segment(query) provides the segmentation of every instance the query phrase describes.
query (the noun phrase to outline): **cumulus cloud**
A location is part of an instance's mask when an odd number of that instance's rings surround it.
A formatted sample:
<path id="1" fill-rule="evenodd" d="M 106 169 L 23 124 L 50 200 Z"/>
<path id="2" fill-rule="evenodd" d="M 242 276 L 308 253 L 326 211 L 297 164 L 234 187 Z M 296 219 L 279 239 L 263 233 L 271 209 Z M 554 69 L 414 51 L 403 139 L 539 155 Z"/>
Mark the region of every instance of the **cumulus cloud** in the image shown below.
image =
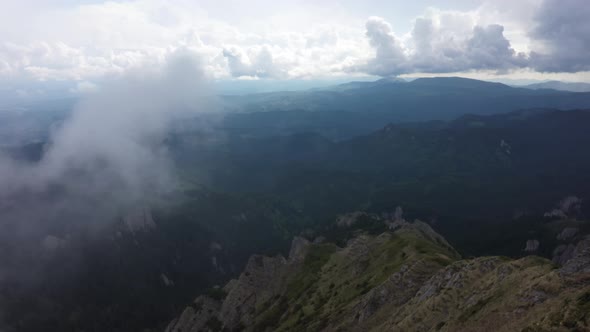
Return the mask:
<path id="1" fill-rule="evenodd" d="M 391 25 L 383 19 L 379 17 L 370 17 L 366 24 L 366 36 L 368 37 L 370 45 L 375 49 L 375 58 L 370 60 L 365 68 L 368 73 L 384 76 L 395 75 L 407 72 L 405 67 L 407 64 L 406 56 L 400 42 L 393 33 Z"/>
<path id="2" fill-rule="evenodd" d="M 501 71 L 517 67 L 522 67 L 526 65 L 526 55 L 522 53 L 516 54 L 515 50 L 511 47 L 510 42 L 504 37 L 504 27 L 500 25 L 494 24 L 486 27 L 476 26 L 473 31 L 473 36 L 467 41 L 465 52 L 466 56 L 469 61 L 465 69 L 489 69 Z"/>
<path id="3" fill-rule="evenodd" d="M 264 46 L 258 50 L 251 51 L 249 56 L 239 47 L 224 48 L 223 55 L 227 60 L 230 74 L 234 77 L 243 77 L 243 76 L 259 78 L 271 78 L 275 79 L 280 78 L 287 78 L 286 66 L 277 65 L 273 59 L 273 55 L 268 47 Z"/>
<path id="4" fill-rule="evenodd" d="M 365 70 L 373 75 L 386 76 L 423 72 L 432 73 L 439 73 L 478 70 L 493 70 L 499 72 L 526 66 L 528 61 L 526 55 L 521 53 L 517 54 L 503 34 L 504 30 L 502 26 L 494 24 L 483 27 L 477 25 L 473 26 L 469 34 L 455 34 L 457 27 L 464 26 L 461 22 L 457 22 L 453 16 L 448 15 L 436 21 L 431 18 L 417 18 L 410 36 L 404 41 L 396 38 L 389 24 L 382 18 L 372 17 L 367 21 L 366 34 L 372 47 L 375 51 L 375 56 L 367 62 L 365 66 L 356 66 L 355 70 Z"/>
<path id="5" fill-rule="evenodd" d="M 590 6 L 587 0 L 544 0 L 535 17 L 535 25 L 529 35 L 536 43 L 531 56 L 532 67 L 540 71 L 549 72 L 577 72 L 590 70 Z"/>
<path id="6" fill-rule="evenodd" d="M 223 79 L 239 77 L 262 78 L 322 78 L 354 74 L 391 76 L 407 73 L 438 73 L 474 71 L 490 71 L 504 73 L 520 68 L 551 72 L 589 70 L 588 59 L 588 7 L 584 0 L 524 0 L 516 2 L 507 0 L 483 0 L 480 6 L 468 11 L 440 10 L 429 8 L 411 14 L 420 16 L 414 20 L 395 16 L 396 22 L 376 17 L 365 20 L 377 7 L 371 1 L 355 7 L 305 3 L 294 5 L 263 0 L 247 5 L 235 3 L 230 10 L 216 2 L 141 0 L 56 6 L 48 3 L 32 6 L 30 0 L 4 6 L 0 21 L 0 81 L 19 79 L 54 81 L 58 80 L 95 81 L 104 76 L 120 75 L 131 68 L 161 65 L 168 54 L 181 47 L 192 49 L 202 55 L 205 70 L 215 78 Z M 28 22 L 26 26 L 17 25 L 19 20 Z M 258 17 L 255 21 L 248 19 L 248 15 Z"/>

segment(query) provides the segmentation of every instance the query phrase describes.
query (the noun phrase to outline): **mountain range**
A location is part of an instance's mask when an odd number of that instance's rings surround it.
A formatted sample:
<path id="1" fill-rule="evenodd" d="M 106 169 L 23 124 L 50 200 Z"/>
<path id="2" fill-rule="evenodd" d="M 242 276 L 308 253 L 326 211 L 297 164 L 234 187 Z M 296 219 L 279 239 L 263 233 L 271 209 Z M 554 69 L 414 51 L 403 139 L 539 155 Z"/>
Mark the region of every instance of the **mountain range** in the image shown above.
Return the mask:
<path id="1" fill-rule="evenodd" d="M 481 323 L 493 330 L 498 317 L 512 317 L 506 329 L 585 329 L 586 291 L 585 268 L 564 276 L 563 269 L 581 259 L 586 234 L 590 234 L 589 186 L 590 94 L 541 89 L 535 90 L 460 78 L 426 78 L 407 82 L 392 80 L 350 83 L 315 90 L 218 97 L 224 109 L 221 113 L 202 113 L 176 121 L 158 145 L 170 160 L 177 183 L 171 190 L 124 211 L 95 231 L 82 228 L 81 217 L 97 219 L 101 211 L 84 214 L 46 214 L 47 221 L 34 226 L 22 242 L 8 232 L 1 234 L 0 256 L 5 270 L 19 273 L 0 274 L 0 331 L 163 331 L 175 315 L 181 315 L 167 328 L 171 331 L 244 327 L 251 330 L 385 329 L 423 320 L 425 330 L 468 330 Z M 21 110 L 3 114 L 0 132 L 2 153 L 25 166 L 39 164 L 53 143 L 51 132 L 63 124 L 70 111 L 49 105 L 45 114 L 41 109 Z M 2 201 L 35 206 L 52 206 L 66 191 L 57 183 L 47 192 L 29 191 Z M 2 218 L 3 229 L 18 229 L 18 224 Z M 2 204 L 0 213 L 10 214 L 15 204 Z M 432 306 L 441 309 L 431 316 L 423 315 Z M 27 251 L 11 244 L 27 242 Z M 542 320 L 540 312 L 551 312 L 552 317 Z M 199 294 L 206 295 L 185 308 Z M 73 173 L 72 180 L 86 175 Z M 411 224 L 403 220 L 424 220 Z"/>
<path id="2" fill-rule="evenodd" d="M 550 89 L 563 91 L 580 92 L 590 92 L 590 83 L 573 82 L 549 81 L 547 82 L 537 83 L 524 86 L 527 88 L 534 89 Z"/>
<path id="3" fill-rule="evenodd" d="M 557 266 L 550 261 L 536 256 L 529 256 L 518 259 L 494 256 L 463 259 L 444 238 L 437 234 L 426 224 L 420 221 L 409 223 L 398 216 L 398 220 L 373 217 L 375 223 L 387 224 L 387 231 L 374 235 L 363 233 L 350 238 L 342 248 L 319 237 L 312 242 L 302 238 L 294 238 L 288 258 L 253 255 L 241 274 L 211 295 L 199 296 L 176 318 L 170 322 L 166 332 L 243 330 L 241 331 L 477 331 L 558 331 L 587 330 L 590 305 L 590 289 L 587 284 L 590 268 L 590 237 L 582 238 L 573 250 L 572 256 Z M 353 227 L 360 215 L 339 227 Z"/>

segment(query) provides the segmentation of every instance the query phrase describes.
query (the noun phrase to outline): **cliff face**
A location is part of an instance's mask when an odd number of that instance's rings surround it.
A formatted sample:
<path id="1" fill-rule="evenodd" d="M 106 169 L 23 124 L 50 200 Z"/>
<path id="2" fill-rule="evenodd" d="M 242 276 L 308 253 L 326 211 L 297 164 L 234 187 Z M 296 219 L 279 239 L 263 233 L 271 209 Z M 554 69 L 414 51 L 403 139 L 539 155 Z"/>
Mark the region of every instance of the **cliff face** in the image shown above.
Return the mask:
<path id="1" fill-rule="evenodd" d="M 166 331 L 173 332 L 239 330 L 256 331 L 501 331 L 590 330 L 590 238 L 585 238 L 576 245 L 572 258 L 558 268 L 548 260 L 533 256 L 516 260 L 500 257 L 484 257 L 462 260 L 453 248 L 427 225 L 420 222 L 397 222 L 390 231 L 377 236 L 360 235 L 349 241 L 344 248 L 325 243 L 312 243 L 300 238 L 295 238 L 289 258 L 253 256 L 239 278 L 228 283 L 219 296 L 200 296 L 177 318 L 170 323 Z"/>

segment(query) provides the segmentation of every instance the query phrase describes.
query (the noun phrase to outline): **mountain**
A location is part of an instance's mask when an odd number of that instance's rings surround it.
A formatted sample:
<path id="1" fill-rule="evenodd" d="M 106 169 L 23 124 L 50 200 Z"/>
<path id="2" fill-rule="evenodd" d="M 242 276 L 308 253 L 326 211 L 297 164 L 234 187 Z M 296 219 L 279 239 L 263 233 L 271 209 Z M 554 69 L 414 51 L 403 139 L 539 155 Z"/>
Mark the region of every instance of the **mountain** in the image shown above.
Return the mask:
<path id="1" fill-rule="evenodd" d="M 93 204 L 82 214 L 75 214 L 77 199 L 72 198 L 55 213 L 44 214 L 48 222 L 33 224 L 4 218 L 1 222 L 6 229 L 27 228 L 26 234 L 7 232 L 1 233 L 0 310 L 2 331 L 150 331 L 161 330 L 199 292 L 220 299 L 225 293 L 216 287 L 239 275 L 253 254 L 272 256 L 288 253 L 292 237 L 301 236 L 327 252 L 328 260 L 336 260 L 357 238 L 371 249 L 363 257 L 372 259 L 382 250 L 372 251 L 383 239 L 399 250 L 429 264 L 422 275 L 411 275 L 418 285 L 459 259 L 455 250 L 467 257 L 503 255 L 516 260 L 531 252 L 560 264 L 571 259 L 580 235 L 590 233 L 589 208 L 590 159 L 586 152 L 589 141 L 590 112 L 583 109 L 567 110 L 537 108 L 490 114 L 462 114 L 451 119 L 408 122 L 386 120 L 396 112 L 384 113 L 352 108 L 348 111 L 289 110 L 233 113 L 209 123 L 206 116 L 181 121 L 162 142 L 174 168 L 178 187 L 138 206 L 118 208 L 114 220 L 100 220 L 102 209 Z M 369 105 L 375 105 L 372 98 L 397 93 L 391 100 L 404 99 L 400 89 L 414 85 L 412 92 L 446 103 L 437 90 L 446 85 L 447 100 L 510 99 L 513 94 L 585 96 L 580 94 L 517 89 L 494 83 L 449 78 L 417 80 L 413 82 L 382 82 L 340 92 L 322 91 L 317 94 L 340 97 L 355 94 Z M 20 128 L 32 128 L 25 139 L 2 143 L 0 151 L 27 166 L 38 162 L 48 147 L 46 123 L 61 123 L 61 114 L 36 114 L 12 113 L 2 125 L 20 133 Z M 344 257 L 368 268 L 369 274 L 358 274 L 349 286 L 352 296 L 336 299 L 355 305 L 388 277 L 406 257 L 380 257 L 372 263 L 355 256 Z M 45 191 L 22 192 L 5 200 L 0 209 L 7 214 L 16 203 L 42 211 L 60 201 L 64 188 L 58 184 Z M 336 274 L 346 275 L 349 266 L 339 265 L 323 279 L 312 269 L 303 280 L 319 280 L 320 290 L 309 290 L 313 305 L 302 296 L 296 298 L 303 308 L 311 308 L 325 298 Z M 424 227 L 396 232 L 382 222 L 398 214 L 396 206 L 402 206 L 408 219 L 423 219 L 447 240 L 443 240 Z M 288 260 L 271 260 L 268 270 L 294 269 L 293 276 L 303 272 Z M 101 227 L 95 231 L 85 231 L 80 220 L 99 220 Z M 327 315 L 350 327 L 350 317 L 326 311 Z M 355 220 L 356 229 L 338 227 Z M 342 217 L 347 211 L 355 211 L 356 218 Z M 405 232 L 410 232 L 418 244 L 413 245 Z M 214 313 L 220 302 L 209 303 Z M 379 271 L 380 266 L 392 266 L 391 270 Z M 439 252 L 450 259 L 437 260 Z M 274 284 L 270 276 L 263 284 Z M 455 249 L 440 244 L 448 241 Z M 449 321 L 449 330 L 458 325 Z M 573 234 L 574 240 L 561 240 Z M 312 317 L 305 324 L 318 321 Z"/>
<path id="2" fill-rule="evenodd" d="M 173 193 L 158 204 L 154 202 L 124 214 L 115 221 L 102 220 L 103 226 L 99 231 L 91 232 L 78 226 L 81 220 L 60 214 L 45 224 L 37 225 L 34 237 L 21 238 L 16 235 L 1 234 L 2 249 L 0 253 L 2 264 L 0 283 L 0 331 L 121 331 L 158 331 L 164 328 L 167 321 L 197 293 L 202 292 L 215 284 L 226 281 L 241 271 L 252 253 L 274 254 L 289 250 L 289 240 L 306 226 L 306 217 L 274 198 L 257 195 L 232 195 L 191 187 L 185 182 L 186 192 Z M 28 251 L 17 251 L 13 244 L 27 244 Z M 17 227 L 6 220 L 1 220 L 3 228 Z"/>
<path id="3" fill-rule="evenodd" d="M 380 221 L 388 225 L 388 230 L 378 235 L 362 233 L 352 238 L 342 247 L 318 239 L 312 242 L 299 238 L 294 239 L 288 258 L 252 256 L 241 275 L 216 291 L 215 296 L 207 295 L 200 296 L 167 326 L 166 332 L 241 330 L 252 331 L 506 331 L 588 330 L 587 314 L 590 309 L 590 290 L 587 285 L 590 271 L 590 237 L 582 238 L 575 247 L 574 254 L 557 268 L 548 260 L 534 256 L 513 259 L 497 256 L 462 259 L 452 247 L 425 223 L 386 219 Z"/>
<path id="4" fill-rule="evenodd" d="M 399 78 L 383 78 L 376 81 L 355 81 L 341 84 L 334 86 L 323 88 L 320 90 L 343 91 L 358 89 L 370 88 L 382 85 L 385 85 L 395 83 L 402 84 L 407 82 L 406 80 Z"/>
<path id="5" fill-rule="evenodd" d="M 551 81 L 547 81 L 549 82 L 537 83 L 524 86 L 526 88 L 538 90 L 536 89 L 550 89 L 563 91 L 580 92 L 590 92 L 590 83 L 586 83 L 576 82 L 578 83 L 571 82 Z"/>
<path id="6" fill-rule="evenodd" d="M 486 217 L 510 218 L 514 211 L 522 209 L 543 210 L 560 199 L 571 194 L 585 196 L 589 194 L 580 184 L 589 180 L 585 173 L 578 170 L 590 168 L 590 160 L 585 150 L 590 143 L 590 112 L 583 110 L 561 111 L 545 109 L 534 109 L 491 115 L 465 115 L 453 121 L 391 124 L 369 134 L 334 143 L 313 132 L 307 132 L 271 138 L 236 137 L 214 148 L 195 149 L 181 139 L 172 149 L 187 166 L 205 170 L 204 178 L 210 186 L 223 190 L 272 192 L 293 202 L 311 215 L 327 217 L 346 211 L 332 209 L 386 206 L 428 206 L 432 213 L 457 216 L 481 217 L 484 210 Z"/>
<path id="7" fill-rule="evenodd" d="M 192 138 L 180 136 L 170 149 L 181 168 L 214 190 L 271 195 L 278 198 L 312 221 L 307 227 L 320 229 L 336 215 L 352 210 L 381 213 L 401 204 L 410 217 L 436 221 L 436 230 L 445 236 L 459 250 L 467 255 L 500 254 L 510 256 L 519 255 L 524 243 L 531 234 L 544 243 L 551 240 L 539 222 L 543 214 L 567 197 L 575 196 L 586 202 L 590 197 L 588 169 L 590 162 L 586 149 L 590 144 L 590 110 L 561 111 L 548 109 L 531 109 L 492 115 L 466 115 L 448 123 L 440 121 L 392 124 L 370 134 L 335 142 L 313 132 L 265 138 L 235 136 L 217 145 L 195 148 Z M 590 214 L 590 205 L 584 204 L 571 217 L 578 218 Z M 541 246 L 541 255 L 548 257 L 552 254 L 549 247 Z"/>
<path id="8" fill-rule="evenodd" d="M 226 108 L 231 111 L 222 122 L 221 126 L 242 133 L 246 132 L 252 135 L 275 135 L 292 133 L 295 128 L 300 131 L 313 131 L 338 140 L 369 133 L 391 123 L 428 121 L 435 120 L 452 120 L 465 114 L 485 115 L 509 112 L 521 109 L 542 108 L 567 109 L 590 108 L 590 93 L 579 93 L 551 90 L 537 90 L 512 87 L 502 84 L 455 77 L 441 77 L 437 78 L 422 78 L 407 82 L 400 82 L 396 80 L 382 80 L 374 82 L 354 82 L 338 86 L 332 89 L 269 93 L 240 96 L 227 96 L 223 98 Z"/>

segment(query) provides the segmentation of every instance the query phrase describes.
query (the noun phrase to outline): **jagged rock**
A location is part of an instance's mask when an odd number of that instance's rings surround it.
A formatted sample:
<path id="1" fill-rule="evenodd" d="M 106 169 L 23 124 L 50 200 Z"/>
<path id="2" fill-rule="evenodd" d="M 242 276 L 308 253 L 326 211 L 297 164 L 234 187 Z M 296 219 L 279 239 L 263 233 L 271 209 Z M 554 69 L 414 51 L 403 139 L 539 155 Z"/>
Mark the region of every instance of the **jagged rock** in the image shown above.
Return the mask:
<path id="1" fill-rule="evenodd" d="M 545 213 L 544 212 L 544 217 L 549 218 L 566 219 L 567 217 L 566 213 L 559 209 L 554 209 L 550 211 Z"/>
<path id="2" fill-rule="evenodd" d="M 580 211 L 581 207 L 581 199 L 577 197 L 572 195 L 573 196 L 568 196 L 563 199 L 558 203 L 558 207 L 544 214 L 545 217 L 554 218 L 565 219 L 570 216 L 574 216 Z"/>
<path id="3" fill-rule="evenodd" d="M 168 287 L 174 286 L 174 282 L 170 279 L 163 273 L 162 274 L 161 272 L 160 277 L 165 286 Z"/>
<path id="4" fill-rule="evenodd" d="M 336 224 L 340 227 L 349 227 L 353 225 L 360 217 L 364 216 L 368 216 L 368 214 L 364 212 L 359 211 L 355 211 L 350 213 L 344 214 L 337 217 L 337 219 Z"/>
<path id="5" fill-rule="evenodd" d="M 557 239 L 563 241 L 568 240 L 574 237 L 578 232 L 578 228 L 576 227 L 566 227 L 557 235 Z"/>
<path id="6" fill-rule="evenodd" d="M 319 236 L 317 237 L 313 240 L 314 245 L 315 244 L 319 244 L 325 242 L 326 238 L 322 236 Z"/>
<path id="7" fill-rule="evenodd" d="M 557 265 L 561 266 L 563 265 L 572 258 L 574 257 L 575 247 L 574 245 L 570 244 L 567 245 L 563 244 L 565 245 L 560 245 L 554 249 L 552 256 L 552 262 Z"/>
<path id="8" fill-rule="evenodd" d="M 199 296 L 193 303 L 186 308 L 178 318 L 169 323 L 165 331 L 166 332 L 196 332 L 207 331 L 211 330 L 206 326 L 213 321 L 220 321 L 218 316 L 221 305 L 220 301 L 213 299 L 207 296 Z"/>
<path id="9" fill-rule="evenodd" d="M 350 240 L 344 248 L 324 243 L 312 243 L 302 238 L 294 239 L 290 258 L 253 256 L 240 277 L 229 282 L 223 289 L 228 293 L 222 303 L 212 302 L 210 313 L 189 308 L 171 324 L 166 332 L 207 331 L 212 324 L 222 330 L 268 331 L 277 330 L 302 331 L 523 331 L 550 330 L 587 330 L 584 311 L 589 301 L 587 284 L 590 271 L 590 236 L 575 246 L 572 257 L 558 270 L 549 261 L 534 255 L 515 260 L 503 257 L 482 257 L 463 261 L 447 242 L 426 224 L 418 222 L 398 222 L 395 232 L 386 232 L 378 236 L 360 235 Z"/>
<path id="10" fill-rule="evenodd" d="M 283 285 L 281 273 L 283 272 L 282 268 L 288 263 L 282 256 L 272 257 L 266 257 L 258 255 L 254 255 L 249 260 L 244 271 L 237 280 L 226 289 L 228 293 L 223 303 L 220 311 L 220 315 L 223 319 L 223 326 L 231 330 L 242 324 L 249 325 L 253 322 L 254 311 L 257 306 L 270 299 L 279 293 Z"/>
<path id="11" fill-rule="evenodd" d="M 590 236 L 586 236 L 583 240 L 578 243 L 575 248 L 571 259 L 570 259 L 561 267 L 560 271 L 562 275 L 571 275 L 577 273 L 590 273 Z"/>
<path id="12" fill-rule="evenodd" d="M 302 237 L 294 237 L 293 241 L 292 242 L 289 254 L 289 261 L 292 262 L 301 262 L 304 258 L 310 243 L 308 240 Z"/>
<path id="13" fill-rule="evenodd" d="M 432 266 L 427 266 L 428 263 L 424 261 L 417 261 L 407 265 L 403 265 L 398 272 L 394 273 L 384 282 L 370 291 L 367 295 L 362 298 L 357 306 L 353 310 L 358 316 L 357 321 L 362 322 L 366 320 L 386 304 L 395 306 L 399 306 L 405 303 L 411 299 L 422 284 L 430 277 L 430 273 L 424 273 L 425 270 L 436 271 Z"/>
<path id="14" fill-rule="evenodd" d="M 560 200 L 559 207 L 560 209 L 567 214 L 573 213 L 577 212 L 580 208 L 581 203 L 581 199 L 576 196 L 571 196 L 565 197 L 561 202 Z"/>
<path id="15" fill-rule="evenodd" d="M 526 245 L 524 249 L 524 251 L 529 253 L 536 252 L 539 248 L 540 244 L 538 240 L 534 239 L 532 240 L 527 240 Z"/>
<path id="16" fill-rule="evenodd" d="M 393 218 L 394 218 L 394 221 L 404 221 L 403 216 L 403 210 L 401 206 L 397 206 L 395 210 Z"/>

